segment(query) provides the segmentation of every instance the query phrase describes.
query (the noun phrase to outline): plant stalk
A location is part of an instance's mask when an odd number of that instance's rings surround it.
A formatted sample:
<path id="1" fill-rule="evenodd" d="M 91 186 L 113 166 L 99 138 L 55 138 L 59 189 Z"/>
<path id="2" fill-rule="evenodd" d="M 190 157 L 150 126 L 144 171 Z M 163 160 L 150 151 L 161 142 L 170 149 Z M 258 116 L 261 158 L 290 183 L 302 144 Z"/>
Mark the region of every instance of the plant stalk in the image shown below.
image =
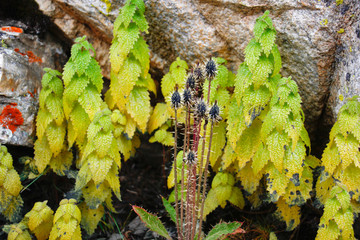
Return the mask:
<path id="1" fill-rule="evenodd" d="M 179 213 L 178 198 L 177 179 L 177 110 L 178 109 L 174 108 L 175 114 L 175 130 L 174 153 L 174 180 L 175 202 L 176 221 L 176 226 L 180 240 L 182 240 L 183 239 L 182 234 L 181 230 L 180 232 L 179 219 Z"/>

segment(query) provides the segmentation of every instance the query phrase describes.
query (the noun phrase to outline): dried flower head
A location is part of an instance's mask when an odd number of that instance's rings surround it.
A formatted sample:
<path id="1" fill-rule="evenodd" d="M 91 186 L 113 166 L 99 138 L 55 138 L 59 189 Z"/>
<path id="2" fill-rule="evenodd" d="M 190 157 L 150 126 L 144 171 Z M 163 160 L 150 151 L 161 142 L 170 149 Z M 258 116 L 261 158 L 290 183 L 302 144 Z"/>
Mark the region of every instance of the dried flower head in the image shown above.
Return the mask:
<path id="1" fill-rule="evenodd" d="M 189 150 L 186 155 L 184 159 L 187 164 L 195 164 L 197 162 L 197 158 L 195 152 L 190 150 Z"/>
<path id="2" fill-rule="evenodd" d="M 205 73 L 206 77 L 210 80 L 214 79 L 217 73 L 217 66 L 214 60 L 212 59 L 211 59 L 206 63 L 205 68 Z"/>
<path id="3" fill-rule="evenodd" d="M 214 104 L 209 111 L 209 117 L 212 122 L 217 122 L 221 120 L 222 118 L 220 116 L 220 110 L 218 104 L 217 106 L 217 102 L 216 100 Z"/>
<path id="4" fill-rule="evenodd" d="M 185 106 L 191 106 L 193 102 L 193 98 L 191 89 L 187 86 L 184 91 L 182 97 L 183 95 L 183 102 Z"/>
<path id="5" fill-rule="evenodd" d="M 174 92 L 171 97 L 171 104 L 172 108 L 176 109 L 180 108 L 181 104 L 181 97 L 178 91 L 178 87 L 177 86 Z"/>
<path id="6" fill-rule="evenodd" d="M 190 73 L 187 78 L 186 83 L 187 87 L 188 85 L 190 89 L 195 90 L 196 85 L 196 81 L 193 74 L 194 73 Z"/>
<path id="7" fill-rule="evenodd" d="M 207 111 L 208 111 L 206 103 L 201 99 L 199 99 L 196 103 L 194 107 L 194 115 L 199 118 L 202 119 L 202 118 L 206 118 L 207 116 Z"/>
<path id="8" fill-rule="evenodd" d="M 193 75 L 196 81 L 196 82 L 201 83 L 204 81 L 204 74 L 202 69 L 199 64 L 195 67 L 195 68 L 193 72 Z"/>

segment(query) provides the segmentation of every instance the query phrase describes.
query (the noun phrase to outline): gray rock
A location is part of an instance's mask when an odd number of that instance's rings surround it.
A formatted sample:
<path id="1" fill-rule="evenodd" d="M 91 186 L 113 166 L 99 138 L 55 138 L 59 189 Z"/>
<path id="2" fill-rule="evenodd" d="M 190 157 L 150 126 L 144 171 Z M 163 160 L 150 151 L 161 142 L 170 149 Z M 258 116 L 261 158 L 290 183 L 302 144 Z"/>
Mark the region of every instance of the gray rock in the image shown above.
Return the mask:
<path id="1" fill-rule="evenodd" d="M 145 14 L 149 24 L 149 33 L 145 35 L 151 51 L 151 68 L 155 69 L 160 76 L 166 73 L 171 63 L 179 56 L 191 65 L 198 61 L 203 61 L 212 56 L 224 57 L 228 62 L 228 67 L 235 72 L 240 63 L 244 60 L 244 48 L 252 37 L 252 31 L 256 18 L 266 10 L 270 10 L 275 27 L 278 33 L 276 42 L 279 46 L 283 61 L 283 68 L 281 72 L 285 77 L 291 76 L 298 83 L 303 102 L 307 129 L 313 134 L 318 126 L 326 104 L 332 81 L 336 82 L 332 76 L 334 73 L 345 77 L 347 72 L 351 74 L 351 79 L 356 79 L 355 72 L 341 68 L 339 64 L 335 64 L 335 52 L 338 44 L 337 29 L 343 21 L 342 11 L 349 15 L 356 14 L 357 0 L 345 0 L 343 4 L 337 7 L 335 1 L 323 1 L 305 0 L 301 1 L 285 0 L 245 0 L 241 1 L 229 0 L 196 1 L 184 0 L 145 0 L 146 8 Z M 112 23 L 124 1 L 114 1 L 112 12 L 106 13 L 106 5 L 99 0 L 36 0 L 44 13 L 50 16 L 53 20 L 71 39 L 86 34 L 94 45 L 105 76 L 109 78 L 109 70 L 108 51 L 112 37 L 111 33 Z M 356 88 L 352 88 L 351 94 L 355 94 Z M 353 58 L 346 62 L 356 62 Z M 360 45 L 353 46 L 353 51 Z M 341 37 L 340 41 L 347 41 Z"/>
<path id="2" fill-rule="evenodd" d="M 19 34 L 9 33 L 2 31 L 0 36 L 2 41 L 0 49 L 0 142 L 4 144 L 20 145 L 31 147 L 34 141 L 35 120 L 38 106 L 38 94 L 41 88 L 41 80 L 43 73 L 43 68 L 48 67 L 60 70 L 64 63 L 67 57 L 61 45 L 55 41 L 51 35 L 46 35 L 44 40 L 40 40 L 37 36 L 24 33 Z M 9 22 L 0 21 L 0 27 L 9 26 Z M 25 26 L 18 22 L 15 26 L 20 27 Z"/>

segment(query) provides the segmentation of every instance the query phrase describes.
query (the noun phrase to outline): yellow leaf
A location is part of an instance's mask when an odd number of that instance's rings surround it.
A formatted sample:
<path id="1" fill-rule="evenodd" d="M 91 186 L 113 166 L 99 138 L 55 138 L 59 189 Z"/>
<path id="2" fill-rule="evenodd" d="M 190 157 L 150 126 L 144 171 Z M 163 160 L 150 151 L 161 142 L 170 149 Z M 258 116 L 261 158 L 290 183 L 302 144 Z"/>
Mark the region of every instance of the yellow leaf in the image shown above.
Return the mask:
<path id="1" fill-rule="evenodd" d="M 92 235 L 97 227 L 97 226 L 104 214 L 104 208 L 101 204 L 97 209 L 91 209 L 87 206 L 85 202 L 81 202 L 83 203 L 79 204 L 79 208 L 81 212 L 81 225 L 86 231 L 88 235 Z"/>
<path id="2" fill-rule="evenodd" d="M 289 181 L 285 175 L 278 171 L 278 169 L 273 165 L 275 164 L 269 163 L 265 169 L 267 173 L 266 172 L 267 184 L 267 190 L 269 191 L 271 199 L 273 202 L 278 200 L 279 197 L 285 194 L 287 185 Z"/>
<path id="3" fill-rule="evenodd" d="M 336 223 L 332 220 L 326 225 L 320 225 L 319 229 L 316 236 L 315 240 L 332 239 L 336 240 L 340 234 L 340 230 L 338 228 Z"/>
<path id="4" fill-rule="evenodd" d="M 245 191 L 249 192 L 250 194 L 254 192 L 259 185 L 260 183 L 261 178 L 263 177 L 264 171 L 264 170 L 261 171 L 256 174 L 254 174 L 254 172 L 251 166 L 252 166 L 252 161 L 249 161 L 237 174 L 237 175 L 240 179 Z"/>
<path id="5" fill-rule="evenodd" d="M 235 163 L 236 159 L 237 156 L 235 151 L 233 150 L 231 144 L 230 146 L 229 141 L 226 145 L 224 150 L 224 154 L 222 156 L 222 167 L 224 170 L 228 168 L 234 163 Z"/>
<path id="6" fill-rule="evenodd" d="M 285 151 L 285 154 L 283 162 L 283 166 L 285 170 L 286 174 L 286 176 L 290 179 L 296 175 L 298 179 L 300 179 L 302 175 L 302 169 L 303 171 L 302 165 L 306 155 L 306 149 L 303 142 L 301 140 L 299 141 L 298 141 L 296 146 L 294 150 L 292 152 L 291 148 L 287 147 Z"/>
<path id="7" fill-rule="evenodd" d="M 145 133 L 147 125 L 148 120 L 150 116 L 150 112 L 151 108 L 150 103 L 150 99 L 149 94 L 146 88 L 138 87 L 135 86 L 133 90 L 131 92 L 129 97 L 129 101 L 127 102 L 126 107 L 127 111 L 137 124 L 142 132 Z"/>
<path id="8" fill-rule="evenodd" d="M 35 142 L 34 146 L 34 150 L 35 156 L 34 155 L 35 165 L 36 165 L 39 172 L 40 173 L 42 173 L 44 171 L 46 167 L 49 163 L 51 159 L 52 154 L 47 138 L 46 139 L 45 137 L 40 140 L 39 139 Z"/>
<path id="9" fill-rule="evenodd" d="M 279 198 L 279 199 L 276 204 L 277 206 L 277 215 L 286 222 L 287 227 L 287 231 L 291 231 L 292 230 L 297 226 L 299 225 L 300 221 L 300 207 L 296 206 L 294 206 L 290 207 L 285 201 L 283 198 Z"/>
<path id="10" fill-rule="evenodd" d="M 241 209 L 243 209 L 245 205 L 245 201 L 243 195 L 241 191 L 238 187 L 233 187 L 232 189 L 230 198 L 228 200 L 230 203 L 240 208 Z"/>
<path id="11" fill-rule="evenodd" d="M 88 163 L 90 163 L 90 168 L 92 176 L 92 180 L 93 180 L 95 185 L 102 183 L 105 179 L 113 163 L 113 161 L 112 159 L 108 157 L 101 158 L 95 157 L 93 157 L 88 159 Z"/>
<path id="12" fill-rule="evenodd" d="M 344 169 L 348 166 L 353 162 L 353 160 L 357 159 L 357 154 L 359 151 L 359 142 L 352 135 L 348 135 L 345 139 L 342 135 L 338 134 L 339 135 L 335 136 L 335 141 L 338 147 L 340 153 L 340 157 L 342 161 L 342 168 Z"/>
<path id="13" fill-rule="evenodd" d="M 341 162 L 340 153 L 339 155 L 338 147 L 335 145 L 332 146 L 332 147 L 328 144 L 327 148 L 324 151 L 322 157 L 322 164 L 325 168 L 325 170 L 332 175 L 337 167 Z"/>
<path id="14" fill-rule="evenodd" d="M 232 194 L 233 187 L 230 185 L 221 184 L 215 188 L 213 188 L 211 189 L 215 192 L 218 204 L 223 208 L 226 206 L 226 201 L 229 200 Z"/>
<path id="15" fill-rule="evenodd" d="M 170 115 L 168 111 L 167 112 L 167 107 L 165 103 L 159 103 L 155 106 L 154 110 L 151 115 L 148 124 L 148 132 L 151 134 L 154 130 L 158 128 L 166 122 L 170 117 Z"/>
<path id="16" fill-rule="evenodd" d="M 112 143 L 113 135 L 111 131 L 107 132 L 102 131 L 98 133 L 95 138 L 91 139 L 90 140 L 88 144 L 94 144 L 94 145 L 96 149 L 96 153 L 99 158 L 103 158 L 107 155 Z"/>
<path id="17" fill-rule="evenodd" d="M 136 123 L 135 121 L 130 115 L 126 114 L 127 121 L 127 125 L 126 123 L 124 134 L 125 133 L 127 139 L 132 139 L 136 130 Z"/>
<path id="18" fill-rule="evenodd" d="M 205 219 L 207 215 L 218 207 L 219 205 L 217 201 L 217 199 L 215 191 L 212 189 L 211 188 L 207 195 L 205 200 L 204 207 L 204 216 L 203 218 Z"/>
<path id="19" fill-rule="evenodd" d="M 106 180 L 117 198 L 121 201 L 120 188 L 119 174 L 119 170 L 116 164 L 114 163 L 113 163 L 111 168 L 106 176 Z"/>
<path id="20" fill-rule="evenodd" d="M 7 173 L 7 175 L 3 185 L 3 188 L 7 190 L 7 192 L 16 197 L 18 196 L 22 187 L 19 175 L 18 174 L 15 169 L 10 169 Z"/>
<path id="21" fill-rule="evenodd" d="M 339 175 L 334 176 L 341 181 L 340 182 L 347 186 L 348 187 L 348 191 L 354 193 L 353 199 L 356 199 L 356 195 L 359 195 L 360 185 L 359 186 L 360 178 L 360 168 L 355 166 L 352 162 L 343 172 L 342 170 L 339 174 Z"/>
<path id="22" fill-rule="evenodd" d="M 274 130 L 267 138 L 267 141 L 266 141 L 268 149 L 270 153 L 270 159 L 274 164 L 274 165 L 278 170 L 278 171 L 282 172 L 283 168 L 283 159 L 286 147 L 290 147 L 288 145 L 288 140 L 286 136 L 283 131 L 279 132 Z"/>
<path id="23" fill-rule="evenodd" d="M 64 176 L 64 171 L 69 170 L 72 164 L 73 160 L 73 155 L 71 151 L 66 150 L 66 148 L 64 148 L 56 157 L 52 157 L 51 161 L 50 162 L 50 166 L 56 174 L 61 175 L 59 176 Z"/>
<path id="24" fill-rule="evenodd" d="M 92 209 L 96 209 L 101 204 L 105 201 L 109 194 L 110 196 L 111 194 L 111 189 L 107 181 L 104 181 L 104 182 L 97 185 L 91 180 L 82 190 L 85 201 L 90 208 Z"/>
<path id="25" fill-rule="evenodd" d="M 269 161 L 270 157 L 270 154 L 268 150 L 265 146 L 264 143 L 261 143 L 258 150 L 257 151 L 252 159 L 252 168 L 255 175 L 257 175 L 266 165 Z"/>
<path id="26" fill-rule="evenodd" d="M 179 151 L 177 155 L 177 176 L 182 176 L 181 175 L 181 171 L 183 164 L 183 151 Z M 173 160 L 172 168 L 168 176 L 167 181 L 167 185 L 169 189 L 173 187 L 174 187 L 174 180 L 175 182 L 174 175 L 174 162 Z M 187 170 L 187 166 L 185 163 L 184 168 L 185 173 L 187 173 L 186 168 Z M 178 177 L 178 182 L 181 180 L 181 179 L 182 178 Z M 184 176 L 184 179 L 187 179 L 187 176 Z"/>
<path id="27" fill-rule="evenodd" d="M 237 152 L 237 157 L 239 165 L 239 169 L 243 168 L 247 162 L 251 160 L 258 148 L 261 142 L 260 134 L 261 126 L 261 121 L 257 119 L 255 119 L 250 127 L 246 128 L 241 135 L 238 141 L 235 150 L 236 154 Z"/>
<path id="28" fill-rule="evenodd" d="M 35 234 L 37 239 L 40 240 L 44 240 L 48 239 L 53 223 L 53 213 L 54 213 L 47 205 L 47 201 L 43 201 L 45 202 L 36 202 L 32 210 L 25 215 L 28 219 L 28 224 L 29 230 Z"/>
<path id="29" fill-rule="evenodd" d="M 17 223 L 19 224 L 15 224 L 11 225 L 10 231 L 9 231 L 7 240 L 30 240 L 32 239 L 25 224 L 23 223 Z"/>
<path id="30" fill-rule="evenodd" d="M 63 147 L 64 142 L 65 138 L 66 130 L 65 125 L 59 126 L 53 123 L 49 124 L 45 132 L 47 137 L 49 146 L 54 156 L 58 155 Z"/>
<path id="31" fill-rule="evenodd" d="M 319 178 L 316 184 L 316 191 L 317 197 L 323 205 L 324 203 L 325 205 L 325 201 L 329 198 L 330 194 L 330 190 L 332 189 L 335 184 L 333 179 L 334 178 L 330 177 L 326 180 L 321 182 Z"/>
<path id="32" fill-rule="evenodd" d="M 120 151 L 124 157 L 124 161 L 126 161 L 130 158 L 131 154 L 132 144 L 131 140 L 126 138 L 125 136 L 121 135 L 120 137 L 116 139 L 117 141 L 117 145 Z"/>

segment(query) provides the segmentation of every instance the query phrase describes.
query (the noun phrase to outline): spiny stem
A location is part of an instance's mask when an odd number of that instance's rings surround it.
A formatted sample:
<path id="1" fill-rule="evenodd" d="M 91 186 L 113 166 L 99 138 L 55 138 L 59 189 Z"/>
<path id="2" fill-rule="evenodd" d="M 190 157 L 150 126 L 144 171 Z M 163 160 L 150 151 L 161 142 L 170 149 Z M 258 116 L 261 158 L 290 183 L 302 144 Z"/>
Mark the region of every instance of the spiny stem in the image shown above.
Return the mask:
<path id="1" fill-rule="evenodd" d="M 175 203 L 176 221 L 176 226 L 180 239 L 182 239 L 182 234 L 179 227 L 179 215 L 178 198 L 177 179 L 177 110 L 178 109 L 174 108 L 175 114 L 175 130 L 174 153 L 174 177 L 175 199 Z"/>
<path id="2" fill-rule="evenodd" d="M 199 234 L 200 238 L 198 239 L 201 239 L 201 231 L 203 219 L 203 214 L 205 199 L 205 194 L 207 186 L 207 180 L 208 174 L 207 174 L 209 162 L 210 160 L 211 146 L 213 135 L 213 131 L 214 123 L 215 122 L 211 121 L 211 127 L 209 139 L 209 146 L 208 150 L 206 163 L 204 173 L 204 186 L 202 194 L 201 205 L 200 213 Z"/>
<path id="3" fill-rule="evenodd" d="M 184 179 L 185 165 L 184 161 L 183 161 L 182 165 L 181 174 L 181 190 L 180 209 L 180 231 L 183 232 L 183 226 L 184 208 L 184 203 L 183 199 L 184 195 Z M 188 129 L 190 125 L 190 108 L 191 107 L 187 106 L 186 111 L 185 131 L 184 145 L 183 150 L 183 159 L 184 160 L 185 154 L 190 147 L 188 142 L 187 141 L 188 137 L 189 139 L 188 132 L 189 131 Z"/>

